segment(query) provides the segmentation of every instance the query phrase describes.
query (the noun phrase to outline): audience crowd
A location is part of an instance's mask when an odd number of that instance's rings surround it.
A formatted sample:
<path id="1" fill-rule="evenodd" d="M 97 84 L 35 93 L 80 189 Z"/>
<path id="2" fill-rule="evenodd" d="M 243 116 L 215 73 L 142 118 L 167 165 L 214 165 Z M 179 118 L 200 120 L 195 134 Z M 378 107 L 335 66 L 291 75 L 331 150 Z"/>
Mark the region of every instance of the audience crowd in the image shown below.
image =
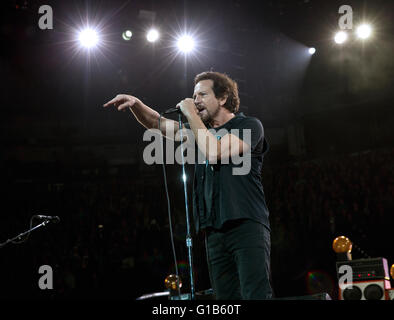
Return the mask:
<path id="1" fill-rule="evenodd" d="M 5 172 L 3 202 L 6 206 L 0 218 L 1 243 L 17 235 L 42 222 L 30 218 L 36 214 L 60 216 L 60 223 L 50 224 L 33 231 L 18 244 L 10 243 L 1 248 L 0 262 L 3 281 L 0 297 L 18 297 L 64 299 L 122 298 L 133 299 L 147 293 L 165 291 L 164 280 L 167 275 L 175 273 L 164 181 L 160 166 L 148 174 L 134 166 L 112 169 L 105 166 L 91 169 L 36 165 L 25 169 L 25 173 L 14 163 Z M 277 296 L 290 296 L 312 294 L 305 283 L 308 272 L 316 270 L 326 275 L 326 282 L 316 284 L 315 289 L 335 295 L 336 282 L 335 255 L 331 247 L 335 236 L 346 235 L 353 243 L 353 258 L 385 257 L 393 264 L 392 247 L 389 238 L 391 225 L 387 223 L 394 207 L 393 148 L 319 159 L 295 161 L 279 165 L 271 163 L 268 155 L 262 173 L 262 180 L 270 213 L 272 249 L 271 255 L 272 285 Z M 167 174 L 172 213 L 172 224 L 179 272 L 183 281 L 183 291 L 188 292 L 186 233 L 183 192 L 173 191 L 181 188 L 179 179 L 171 172 Z M 205 261 L 204 242 L 196 235 L 193 252 L 197 291 L 210 288 Z M 53 290 L 40 290 L 37 283 L 42 275 L 37 271 L 42 264 L 53 268 Z"/>

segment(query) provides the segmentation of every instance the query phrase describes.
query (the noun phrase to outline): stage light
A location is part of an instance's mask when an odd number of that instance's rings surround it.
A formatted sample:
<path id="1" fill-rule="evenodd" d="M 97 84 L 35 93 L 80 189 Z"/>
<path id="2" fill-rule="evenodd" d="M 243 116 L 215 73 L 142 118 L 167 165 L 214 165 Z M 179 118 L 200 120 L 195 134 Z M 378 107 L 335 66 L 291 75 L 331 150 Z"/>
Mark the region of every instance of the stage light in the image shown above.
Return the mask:
<path id="1" fill-rule="evenodd" d="M 87 48 L 90 48 L 96 46 L 99 40 L 97 33 L 94 29 L 87 28 L 87 29 L 82 30 L 79 34 L 78 40 L 79 39 L 81 45 Z"/>
<path id="2" fill-rule="evenodd" d="M 188 36 L 189 35 L 184 35 L 179 38 L 177 42 L 177 46 L 179 50 L 185 53 L 191 52 L 194 49 L 195 43 L 192 37 Z"/>
<path id="3" fill-rule="evenodd" d="M 347 33 L 343 31 L 338 31 L 340 32 L 337 32 L 334 39 L 337 44 L 341 44 L 345 42 L 346 41 L 348 36 L 347 37 Z"/>
<path id="4" fill-rule="evenodd" d="M 184 174 L 182 175 L 182 179 L 185 183 L 187 179 L 187 178 L 186 174 Z"/>
<path id="5" fill-rule="evenodd" d="M 313 55 L 316 51 L 316 49 L 312 47 L 311 48 L 310 47 L 308 51 L 309 53 L 309 54 Z"/>
<path id="6" fill-rule="evenodd" d="M 152 29 L 148 31 L 147 36 L 146 36 L 148 41 L 153 43 L 154 42 L 158 40 L 159 36 L 159 34 L 157 30 L 156 29 Z"/>
<path id="7" fill-rule="evenodd" d="M 132 35 L 132 31 L 130 30 L 126 30 L 122 33 L 122 37 L 125 41 L 129 41 L 131 39 Z"/>
<path id="8" fill-rule="evenodd" d="M 366 24 L 361 24 L 363 25 L 358 26 L 356 30 L 356 33 L 359 38 L 364 39 L 368 38 L 371 34 L 372 30 L 370 26 Z"/>

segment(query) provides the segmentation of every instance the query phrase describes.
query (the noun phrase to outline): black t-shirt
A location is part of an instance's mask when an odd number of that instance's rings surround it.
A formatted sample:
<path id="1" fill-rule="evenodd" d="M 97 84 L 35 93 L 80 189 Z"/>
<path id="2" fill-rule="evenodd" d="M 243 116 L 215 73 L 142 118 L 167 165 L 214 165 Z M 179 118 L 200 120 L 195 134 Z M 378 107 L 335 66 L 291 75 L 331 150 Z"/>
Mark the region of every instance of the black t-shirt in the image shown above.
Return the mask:
<path id="1" fill-rule="evenodd" d="M 235 160 L 223 161 L 216 164 L 211 164 L 206 161 L 203 163 L 196 161 L 193 188 L 193 215 L 196 232 L 209 227 L 220 229 L 226 221 L 240 219 L 250 219 L 259 222 L 269 228 L 269 214 L 266 203 L 261 178 L 261 172 L 264 155 L 268 148 L 261 122 L 256 118 L 246 116 L 240 113 L 223 125 L 214 129 L 210 128 L 219 140 L 224 134 L 232 133 L 251 146 L 250 154 Z"/>

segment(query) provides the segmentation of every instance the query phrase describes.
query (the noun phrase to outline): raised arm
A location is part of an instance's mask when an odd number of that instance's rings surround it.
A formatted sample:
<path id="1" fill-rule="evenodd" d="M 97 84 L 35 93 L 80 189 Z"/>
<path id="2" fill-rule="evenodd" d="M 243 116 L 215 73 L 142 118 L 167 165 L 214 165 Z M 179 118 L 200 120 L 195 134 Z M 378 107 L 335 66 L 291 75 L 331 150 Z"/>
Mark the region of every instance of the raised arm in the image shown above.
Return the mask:
<path id="1" fill-rule="evenodd" d="M 141 100 L 136 97 L 130 95 L 122 94 L 118 94 L 117 96 L 103 105 L 105 107 L 113 106 L 120 111 L 124 111 L 128 109 L 133 113 L 138 122 L 142 124 L 145 128 L 150 129 L 158 129 L 159 119 L 160 114 L 159 113 L 143 103 Z M 179 123 L 176 121 L 162 117 L 161 116 L 160 126 L 160 130 L 164 136 L 173 140 L 179 130 Z"/>

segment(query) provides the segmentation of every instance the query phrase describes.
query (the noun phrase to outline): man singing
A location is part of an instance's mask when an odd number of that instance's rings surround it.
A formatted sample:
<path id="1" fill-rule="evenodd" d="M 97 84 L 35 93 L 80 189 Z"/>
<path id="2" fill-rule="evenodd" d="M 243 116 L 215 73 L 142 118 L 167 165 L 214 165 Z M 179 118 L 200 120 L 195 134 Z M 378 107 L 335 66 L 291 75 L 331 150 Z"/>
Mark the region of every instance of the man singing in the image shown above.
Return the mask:
<path id="1" fill-rule="evenodd" d="M 261 122 L 256 118 L 246 116 L 242 113 L 238 113 L 240 103 L 237 84 L 225 74 L 214 72 L 203 72 L 195 77 L 193 98 L 186 98 L 177 105 L 187 120 L 183 130 L 192 132 L 198 150 L 205 158 L 204 162 L 196 162 L 193 190 L 193 215 L 196 232 L 204 232 L 205 242 L 210 280 L 216 299 L 239 300 L 243 299 L 252 300 L 269 299 L 273 296 L 270 281 L 270 236 L 269 215 L 261 181 L 261 172 L 264 155 L 268 148 Z M 178 122 L 161 117 L 159 126 L 159 113 L 152 109 L 137 98 L 130 95 L 120 94 L 105 104 L 104 107 L 114 106 L 119 110 L 129 108 L 139 122 L 148 129 L 158 129 L 167 137 L 170 131 L 176 135 L 179 129 Z M 245 170 L 235 171 L 240 164 L 230 160 L 241 157 L 249 157 L 250 167 Z"/>

